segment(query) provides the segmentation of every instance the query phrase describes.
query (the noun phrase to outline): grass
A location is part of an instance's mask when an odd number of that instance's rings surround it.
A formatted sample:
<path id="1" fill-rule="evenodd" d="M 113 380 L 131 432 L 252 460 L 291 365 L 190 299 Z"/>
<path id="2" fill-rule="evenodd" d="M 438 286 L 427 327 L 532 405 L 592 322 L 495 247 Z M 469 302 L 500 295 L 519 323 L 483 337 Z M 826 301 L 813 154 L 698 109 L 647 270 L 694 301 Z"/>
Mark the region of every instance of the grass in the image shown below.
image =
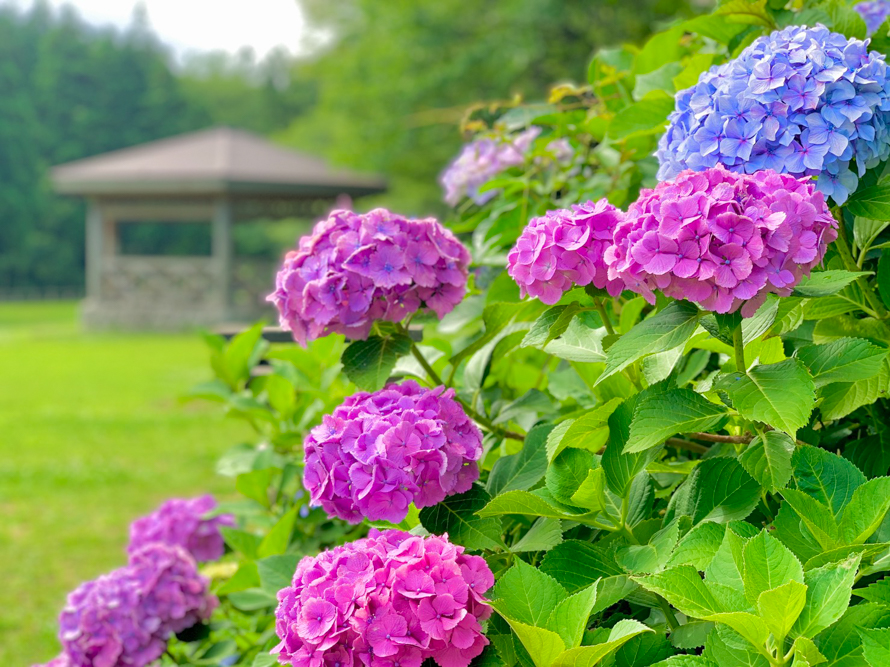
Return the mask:
<path id="1" fill-rule="evenodd" d="M 77 323 L 77 305 L 68 302 L 0 303 L 0 537 L 0 562 L 4 579 L 0 587 L 0 665 L 24 665 L 47 660 L 59 652 L 56 618 L 68 592 L 82 582 L 123 564 L 128 524 L 169 496 L 232 492 L 231 481 L 214 475 L 215 459 L 232 445 L 249 436 L 244 425 L 223 419 L 215 405 L 181 404 L 176 398 L 192 385 L 209 377 L 205 348 L 197 336 L 185 334 L 82 333 Z"/>

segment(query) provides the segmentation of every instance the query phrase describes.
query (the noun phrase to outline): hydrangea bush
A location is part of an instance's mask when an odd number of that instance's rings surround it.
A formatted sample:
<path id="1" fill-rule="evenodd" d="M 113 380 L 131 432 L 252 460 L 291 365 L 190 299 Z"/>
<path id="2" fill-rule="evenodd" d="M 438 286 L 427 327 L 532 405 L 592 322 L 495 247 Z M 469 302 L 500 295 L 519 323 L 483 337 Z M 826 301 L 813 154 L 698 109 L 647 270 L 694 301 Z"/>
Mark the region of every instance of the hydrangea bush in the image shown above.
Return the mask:
<path id="1" fill-rule="evenodd" d="M 208 336 L 216 379 L 195 389 L 256 429 L 257 445 L 236 445 L 218 464 L 242 496 L 229 506 L 238 524 L 217 526 L 229 550 L 204 568 L 221 603 L 202 632 L 174 628 L 160 665 L 323 666 L 662 667 L 874 667 L 890 664 L 890 404 L 890 203 L 884 54 L 890 43 L 880 27 L 869 44 L 862 15 L 847 3 L 730 0 L 706 15 L 668 27 L 641 45 L 601 50 L 592 59 L 587 83 L 557 85 L 545 101 L 470 112 L 464 129 L 479 132 L 448 172 L 449 227 L 388 212 L 334 212 L 285 259 L 272 299 L 299 344 L 268 344 L 259 325 L 228 341 Z M 492 136 L 522 138 L 523 159 L 495 171 L 476 159 Z M 571 160 L 553 159 L 559 146 L 570 147 Z M 171 606 L 143 604 L 153 618 Z"/>
<path id="2" fill-rule="evenodd" d="M 218 560 L 223 554 L 225 549 L 220 527 L 235 525 L 234 516 L 230 514 L 208 517 L 208 513 L 212 512 L 218 506 L 215 500 L 210 494 L 192 499 L 171 499 L 163 503 L 156 511 L 133 522 L 130 527 L 130 541 L 128 547 L 128 553 L 132 554 L 146 546 L 158 542 L 169 545 L 182 547 L 198 562 Z"/>

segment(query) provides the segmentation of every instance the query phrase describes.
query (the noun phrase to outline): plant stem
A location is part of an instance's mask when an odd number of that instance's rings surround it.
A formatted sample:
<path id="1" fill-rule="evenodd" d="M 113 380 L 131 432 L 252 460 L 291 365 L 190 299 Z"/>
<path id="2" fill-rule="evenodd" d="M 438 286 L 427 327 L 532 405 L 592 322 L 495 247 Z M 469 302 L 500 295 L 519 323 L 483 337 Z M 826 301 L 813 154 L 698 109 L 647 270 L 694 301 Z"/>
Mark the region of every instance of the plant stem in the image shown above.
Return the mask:
<path id="1" fill-rule="evenodd" d="M 733 340 L 737 370 L 743 373 L 747 374 L 747 367 L 745 359 L 743 334 L 741 324 L 735 328 L 733 335 Z"/>
<path id="2" fill-rule="evenodd" d="M 455 399 L 459 402 L 470 417 L 490 432 L 495 433 L 503 437 L 521 441 L 524 441 L 524 436 L 495 425 L 490 420 L 479 413 L 470 405 L 455 393 Z M 426 359 L 415 343 L 412 340 L 411 349 L 413 355 L 423 368 L 432 382 L 437 385 L 446 385 Z"/>
<path id="3" fill-rule="evenodd" d="M 609 335 L 614 335 L 615 331 L 605 307 L 603 300 L 598 298 L 594 298 L 593 301 L 596 309 L 600 315 L 604 325 Z"/>
<path id="4" fill-rule="evenodd" d="M 835 244 L 846 269 L 852 272 L 860 271 L 861 267 L 854 260 L 845 225 L 842 211 L 839 207 L 835 209 L 835 215 L 838 219 L 839 225 L 839 234 Z M 887 319 L 890 315 L 888 311 L 876 296 L 864 278 L 860 277 L 856 281 L 869 304 L 873 310 L 873 314 L 879 319 Z"/>
<path id="5" fill-rule="evenodd" d="M 669 438 L 666 442 L 667 445 L 673 447 L 697 453 L 707 453 L 710 449 L 703 445 L 687 440 L 679 438 Z"/>
<path id="6" fill-rule="evenodd" d="M 661 596 L 656 594 L 656 598 L 666 618 L 668 625 L 673 632 L 679 628 L 679 624 L 668 602 Z"/>
<path id="7" fill-rule="evenodd" d="M 689 437 L 710 442 L 720 443 L 741 444 L 749 444 L 753 438 L 753 436 L 749 434 L 738 436 L 705 433 L 703 432 L 688 433 Z"/>

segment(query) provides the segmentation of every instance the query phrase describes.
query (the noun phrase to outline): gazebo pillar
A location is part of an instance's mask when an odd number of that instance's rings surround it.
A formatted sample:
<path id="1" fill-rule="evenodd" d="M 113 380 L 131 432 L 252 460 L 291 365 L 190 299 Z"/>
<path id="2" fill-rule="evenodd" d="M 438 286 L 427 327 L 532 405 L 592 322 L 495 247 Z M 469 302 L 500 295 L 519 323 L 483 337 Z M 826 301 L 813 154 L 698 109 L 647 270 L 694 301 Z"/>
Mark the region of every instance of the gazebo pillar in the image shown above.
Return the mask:
<path id="1" fill-rule="evenodd" d="M 105 232 L 104 218 L 101 205 L 97 199 L 90 199 L 87 204 L 85 236 L 86 236 L 85 255 L 86 293 L 87 298 L 95 302 L 99 300 L 101 292 L 102 267 L 104 259 L 104 240 Z"/>
<path id="2" fill-rule="evenodd" d="M 216 270 L 217 280 L 215 294 L 219 302 L 223 318 L 228 319 L 231 315 L 232 293 L 232 277 L 234 246 L 233 244 L 232 229 L 234 221 L 232 202 L 228 199 L 221 199 L 216 202 L 212 223 L 212 234 L 211 249 Z"/>

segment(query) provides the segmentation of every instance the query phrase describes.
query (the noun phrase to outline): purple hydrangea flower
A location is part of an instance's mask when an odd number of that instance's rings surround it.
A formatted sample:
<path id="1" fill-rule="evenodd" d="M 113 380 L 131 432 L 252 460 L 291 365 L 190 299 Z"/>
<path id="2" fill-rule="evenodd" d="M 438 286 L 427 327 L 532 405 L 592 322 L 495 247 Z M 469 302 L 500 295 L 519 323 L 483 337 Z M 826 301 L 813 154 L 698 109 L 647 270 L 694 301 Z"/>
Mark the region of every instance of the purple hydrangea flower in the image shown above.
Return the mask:
<path id="1" fill-rule="evenodd" d="M 171 499 L 163 503 L 156 511 L 133 522 L 130 527 L 130 541 L 127 553 L 133 553 L 145 546 L 157 542 L 185 548 L 197 562 L 204 562 L 216 560 L 224 554 L 224 543 L 220 530 L 222 526 L 235 526 L 234 516 L 229 514 L 208 518 L 203 518 L 216 507 L 216 501 L 210 494 L 192 499 Z"/>
<path id="2" fill-rule="evenodd" d="M 276 289 L 268 298 L 279 310 L 281 327 L 291 331 L 295 340 L 304 346 L 308 341 L 334 333 L 340 333 L 351 339 L 366 339 L 375 320 L 399 321 L 426 305 L 441 318 L 455 307 L 465 295 L 470 254 L 454 235 L 434 219 L 410 219 L 377 208 L 366 215 L 343 210 L 333 211 L 327 219 L 317 223 L 312 233 L 300 239 L 298 249 L 288 254 L 277 276 Z"/>
<path id="3" fill-rule="evenodd" d="M 529 294 L 548 304 L 555 304 L 573 285 L 584 286 L 591 284 L 616 296 L 623 290 L 621 280 L 609 280 L 603 257 L 607 248 L 611 245 L 614 230 L 623 217 L 623 213 L 603 199 L 598 201 L 573 206 L 571 210 L 565 209 L 547 212 L 544 216 L 531 219 L 508 255 L 508 274 L 519 284 L 521 297 Z"/>
<path id="4" fill-rule="evenodd" d="M 441 177 L 441 183 L 445 191 L 444 201 L 453 207 L 466 197 L 480 206 L 494 197 L 500 190 L 494 189 L 479 192 L 481 187 L 500 173 L 512 167 L 523 165 L 526 161 L 528 152 L 533 142 L 541 133 L 541 127 L 532 126 L 520 133 L 511 137 L 481 137 L 465 145 L 456 159 L 446 168 Z M 574 151 L 567 139 L 561 138 L 547 143 L 546 150 L 552 160 L 562 163 L 570 162 L 574 156 Z"/>
<path id="5" fill-rule="evenodd" d="M 363 518 L 399 523 L 406 517 L 410 503 L 419 508 L 435 505 L 449 495 L 466 492 L 479 475 L 477 461 L 482 453 L 482 434 L 454 398 L 454 390 L 441 387 L 427 390 L 411 380 L 399 384 L 392 384 L 375 393 L 359 392 L 349 397 L 308 434 L 304 443 L 304 486 L 311 495 L 312 505 L 323 507 L 327 514 L 358 524 Z"/>
<path id="6" fill-rule="evenodd" d="M 877 31 L 890 14 L 890 0 L 868 0 L 857 4 L 853 7 L 862 17 L 866 24 L 867 30 L 869 35 Z"/>
<path id="7" fill-rule="evenodd" d="M 446 537 L 421 537 L 397 530 L 381 532 L 372 529 L 369 537 L 328 550 L 316 557 L 304 557 L 298 565 L 291 586 L 279 591 L 275 628 L 281 641 L 272 651 L 282 664 L 298 667 L 420 667 L 424 660 L 432 658 L 442 667 L 466 667 L 488 644 L 479 624 L 492 614 L 483 594 L 494 584 L 494 577 L 483 558 L 462 553 L 464 548 L 450 543 Z"/>
<path id="8" fill-rule="evenodd" d="M 209 582 L 198 574 L 195 562 L 183 548 L 159 544 L 154 544 L 132 554 L 128 565 L 84 584 L 70 594 L 59 620 L 63 654 L 50 663 L 54 667 L 143 667 L 153 662 L 165 652 L 169 636 L 208 618 L 217 604 L 216 598 L 209 593 Z"/>
<path id="9" fill-rule="evenodd" d="M 706 309 L 721 313 L 734 312 L 741 307 L 743 315 L 750 317 L 770 293 L 788 296 L 795 285 L 821 261 L 829 244 L 837 238 L 837 224 L 826 206 L 822 192 L 816 192 L 812 181 L 766 170 L 749 175 L 735 173 L 720 166 L 701 172 L 684 171 L 672 182 L 662 182 L 653 190 L 644 190 L 615 231 L 614 245 L 606 251 L 609 278 L 623 281 L 626 286 L 654 303 L 655 289 L 671 297 L 696 302 Z"/>
<path id="10" fill-rule="evenodd" d="M 849 39 L 820 25 L 813 28 L 793 26 L 757 39 L 735 59 L 704 72 L 695 86 L 676 94 L 676 107 L 656 154 L 660 162 L 659 180 L 672 179 L 685 169 L 702 170 L 721 164 L 733 171 L 747 173 L 768 169 L 797 176 L 818 176 L 817 189 L 843 204 L 865 171 L 890 157 L 890 87 L 884 55 L 868 49 L 868 41 Z"/>

